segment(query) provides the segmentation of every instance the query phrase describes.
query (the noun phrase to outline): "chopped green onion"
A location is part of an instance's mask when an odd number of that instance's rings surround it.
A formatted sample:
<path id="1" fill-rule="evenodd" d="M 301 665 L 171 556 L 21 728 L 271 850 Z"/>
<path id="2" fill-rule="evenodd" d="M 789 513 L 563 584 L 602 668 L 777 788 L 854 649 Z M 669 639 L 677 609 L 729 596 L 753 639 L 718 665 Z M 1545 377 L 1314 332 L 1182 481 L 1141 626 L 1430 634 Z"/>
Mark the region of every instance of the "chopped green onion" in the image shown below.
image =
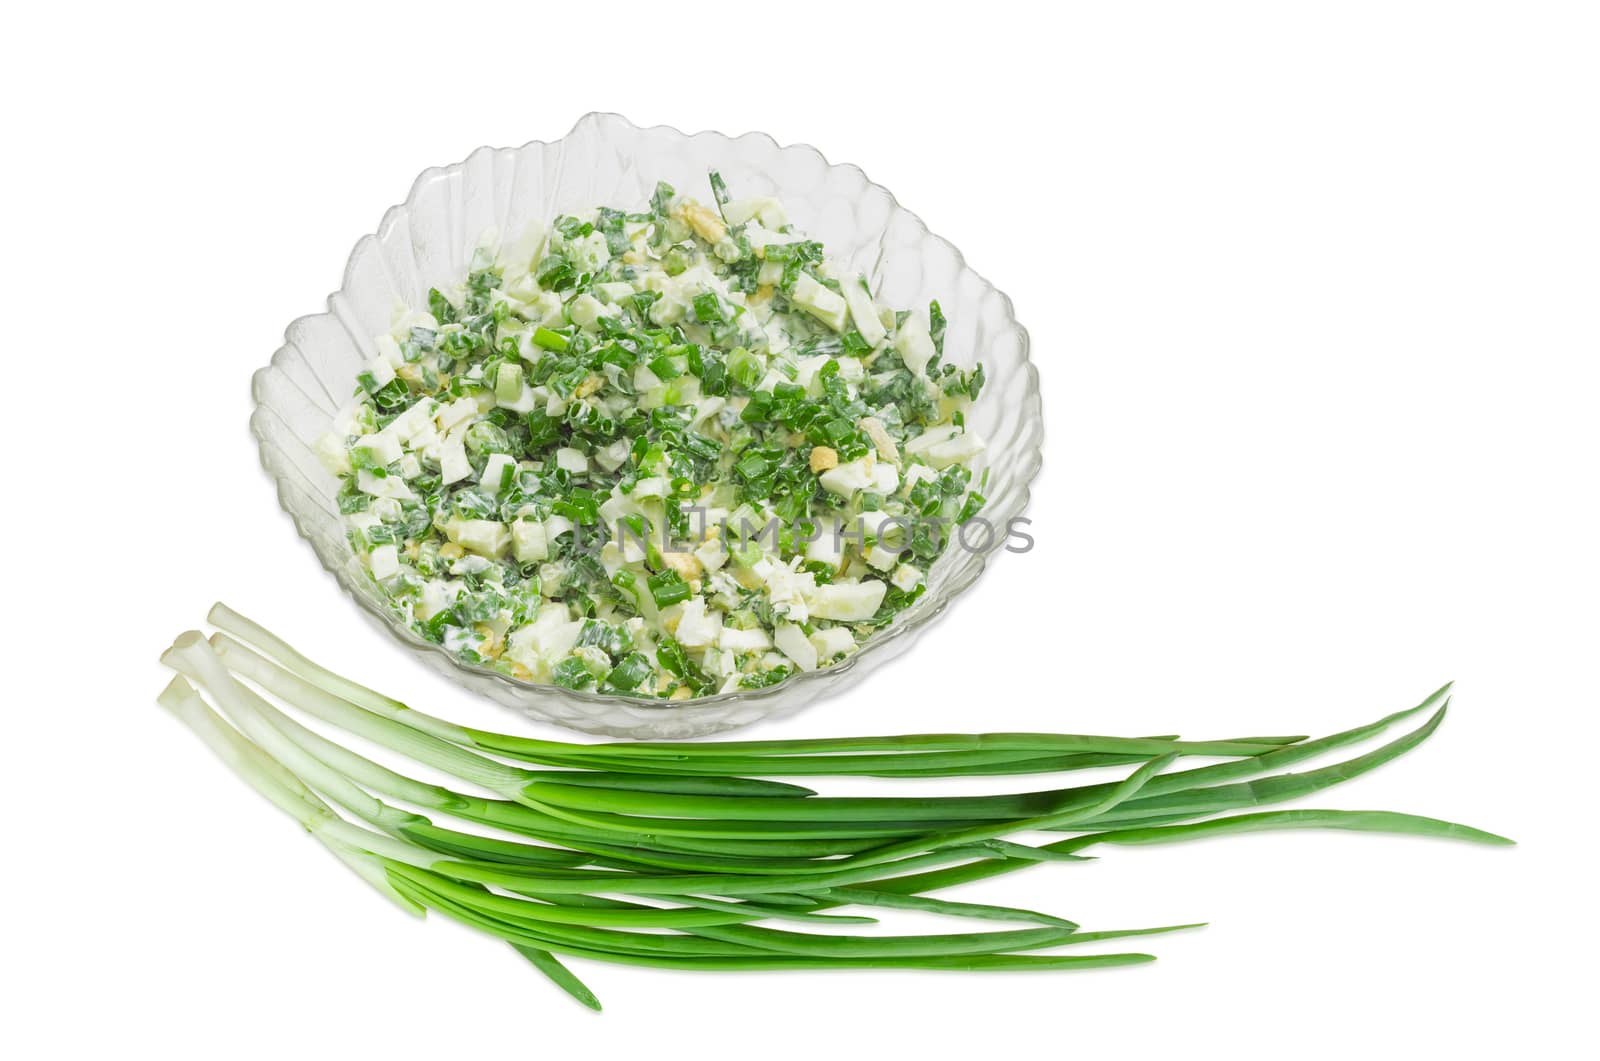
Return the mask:
<path id="1" fill-rule="evenodd" d="M 687 599 L 691 593 L 689 585 L 676 571 L 668 570 L 649 576 L 647 582 L 651 595 L 658 607 L 666 607 Z"/>
<path id="2" fill-rule="evenodd" d="M 548 328 L 540 326 L 533 333 L 532 341 L 543 349 L 555 352 L 564 352 L 570 347 L 570 340 L 565 336 Z"/>

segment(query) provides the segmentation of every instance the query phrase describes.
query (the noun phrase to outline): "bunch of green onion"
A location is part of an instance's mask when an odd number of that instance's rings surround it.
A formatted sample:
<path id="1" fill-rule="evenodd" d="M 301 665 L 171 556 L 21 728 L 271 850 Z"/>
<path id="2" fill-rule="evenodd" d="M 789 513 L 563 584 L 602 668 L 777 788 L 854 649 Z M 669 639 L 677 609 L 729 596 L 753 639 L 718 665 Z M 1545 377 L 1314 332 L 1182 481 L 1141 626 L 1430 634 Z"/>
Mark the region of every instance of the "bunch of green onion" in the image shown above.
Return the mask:
<path id="1" fill-rule="evenodd" d="M 1205 742 L 1037 733 L 943 734 L 774 741 L 573 744 L 506 735 L 457 725 L 420 712 L 320 667 L 247 618 L 218 603 L 208 617 L 220 634 L 183 633 L 161 658 L 178 674 L 159 698 L 244 780 L 301 824 L 347 866 L 400 907 L 419 916 L 430 909 L 506 942 L 575 998 L 598 1010 L 599 1002 L 555 955 L 684 970 L 765 970 L 861 967 L 988 971 L 1076 969 L 1150 962 L 1145 952 L 1042 954 L 1038 951 L 1196 926 L 1090 931 L 1048 912 L 939 899 L 930 892 L 1050 861 L 1077 861 L 1090 846 L 1163 843 L 1254 830 L 1325 828 L 1420 835 L 1504 845 L 1502 837 L 1448 821 L 1379 811 L 1285 810 L 1231 813 L 1304 796 L 1363 774 L 1422 744 L 1446 716 L 1449 685 L 1410 709 L 1325 738 L 1257 737 Z M 773 777 L 842 776 L 913 779 L 1057 773 L 1124 767 L 1122 780 L 991 796 L 827 797 Z M 831 911 L 864 907 L 900 909 L 1024 927 L 927 935 L 865 935 L 840 931 L 875 918 Z M 459 788 L 428 783 L 350 750 L 290 717 L 284 705 L 458 780 Z M 1417 715 L 1422 724 L 1363 754 L 1299 774 L 1284 768 L 1372 738 Z M 1068 834 L 1051 842 L 1029 844 L 1007 837 L 1042 831 Z M 1213 761 L 1175 770 L 1183 757 Z"/>

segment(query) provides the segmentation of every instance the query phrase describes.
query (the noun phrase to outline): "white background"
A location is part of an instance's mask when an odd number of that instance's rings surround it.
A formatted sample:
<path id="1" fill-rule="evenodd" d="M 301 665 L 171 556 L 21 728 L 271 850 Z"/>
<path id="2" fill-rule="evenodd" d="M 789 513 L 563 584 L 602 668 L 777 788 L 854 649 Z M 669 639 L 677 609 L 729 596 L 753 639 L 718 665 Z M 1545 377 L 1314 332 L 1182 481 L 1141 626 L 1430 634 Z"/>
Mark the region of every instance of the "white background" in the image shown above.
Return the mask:
<path id="1" fill-rule="evenodd" d="M 333 1056 L 972 1057 L 1005 1050 L 1133 1056 L 1574 1056 L 1592 1047 L 1594 667 L 1597 639 L 1597 282 L 1600 278 L 1599 34 L 1581 5 L 1396 4 L 1046 5 L 612 4 L 150 7 L 11 12 L 5 48 L 6 515 L 6 922 L 10 1056 Z M 155 705 L 159 650 L 222 597 L 344 670 L 454 719 L 517 724 L 408 661 L 342 597 L 278 509 L 247 434 L 248 380 L 293 317 L 320 309 L 353 244 L 426 166 L 456 161 L 477 146 L 554 138 L 594 108 L 690 129 L 763 130 L 865 167 L 1015 299 L 1042 375 L 1049 448 L 1036 492 L 1037 551 L 1007 558 L 905 658 L 846 695 L 752 734 L 767 737 L 994 727 L 1137 733 L 1329 732 L 1414 702 L 1448 677 L 1458 680 L 1454 714 L 1430 745 L 1312 805 L 1406 810 L 1464 820 L 1520 839 L 1510 850 L 1341 834 L 1275 834 L 1159 849 L 1110 849 L 1098 864 L 1048 867 L 955 894 L 1049 908 L 1101 928 L 1208 919 L 1205 931 L 1149 941 L 1161 962 L 1136 969 L 1040 977 L 913 974 L 689 975 L 585 964 L 608 1012 L 580 1010 L 503 949 L 441 920 L 408 923 L 232 778 Z"/>

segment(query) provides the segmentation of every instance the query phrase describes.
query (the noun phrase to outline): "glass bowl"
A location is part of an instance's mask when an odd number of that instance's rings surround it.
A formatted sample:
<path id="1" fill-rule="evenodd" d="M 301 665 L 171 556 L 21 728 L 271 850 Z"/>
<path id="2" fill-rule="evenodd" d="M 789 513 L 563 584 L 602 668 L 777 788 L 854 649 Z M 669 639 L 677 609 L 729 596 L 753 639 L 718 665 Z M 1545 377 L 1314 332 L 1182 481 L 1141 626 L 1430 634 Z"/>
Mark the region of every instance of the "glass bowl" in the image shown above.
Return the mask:
<path id="1" fill-rule="evenodd" d="M 967 266 L 960 252 L 851 164 L 831 164 L 810 145 L 780 145 L 765 134 L 684 133 L 669 127 L 639 128 L 616 114 L 585 115 L 563 139 L 503 149 L 480 148 L 459 164 L 423 171 L 404 203 L 389 209 L 375 233 L 358 240 L 326 312 L 300 318 L 287 327 L 284 344 L 253 378 L 252 430 L 283 507 L 326 569 L 366 612 L 413 654 L 463 686 L 536 719 L 591 733 L 630 737 L 671 738 L 710 734 L 787 713 L 855 681 L 900 653 L 976 579 L 1005 540 L 1005 528 L 1024 511 L 1041 459 L 1042 423 L 1037 373 L 1029 360 L 1028 335 L 1015 318 L 1009 298 Z M 617 697 L 524 682 L 466 663 L 413 633 L 391 613 L 346 540 L 335 499 L 336 484 L 311 449 L 353 387 L 358 368 L 375 354 L 373 337 L 388 330 L 396 301 L 425 306 L 428 288 L 460 280 L 477 239 L 490 228 L 514 235 L 528 222 L 599 205 L 638 209 L 659 179 L 705 200 L 710 169 L 718 169 L 740 196 L 777 195 L 798 229 L 865 274 L 881 302 L 905 309 L 939 299 L 949 320 L 944 360 L 967 367 L 981 359 L 988 380 L 967 421 L 988 440 L 985 517 L 996 530 L 990 541 L 978 530 L 970 547 L 952 544 L 930 570 L 924 595 L 849 659 L 763 688 L 680 701 Z"/>

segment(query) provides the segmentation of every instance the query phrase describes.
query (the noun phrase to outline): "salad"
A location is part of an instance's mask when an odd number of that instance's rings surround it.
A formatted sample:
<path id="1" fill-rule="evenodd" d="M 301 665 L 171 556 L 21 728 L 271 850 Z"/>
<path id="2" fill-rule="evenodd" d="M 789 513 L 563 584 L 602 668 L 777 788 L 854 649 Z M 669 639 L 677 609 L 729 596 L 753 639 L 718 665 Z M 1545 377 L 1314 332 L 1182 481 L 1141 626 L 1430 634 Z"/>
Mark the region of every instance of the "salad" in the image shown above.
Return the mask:
<path id="1" fill-rule="evenodd" d="M 943 364 L 945 319 L 937 302 L 908 312 L 878 304 L 864 279 L 795 231 L 776 198 L 732 199 L 714 172 L 709 206 L 660 183 L 646 208 L 632 214 L 604 207 L 530 226 L 514 241 L 485 236 L 459 286 L 429 291 L 427 307 L 401 307 L 317 453 L 340 482 L 338 498 L 353 549 L 393 609 L 415 632 L 462 659 L 519 679 L 617 695 L 679 699 L 766 685 L 843 660 L 921 595 L 931 563 L 983 504 L 972 469 L 986 445 L 964 418 L 984 383 L 983 371 Z"/>

